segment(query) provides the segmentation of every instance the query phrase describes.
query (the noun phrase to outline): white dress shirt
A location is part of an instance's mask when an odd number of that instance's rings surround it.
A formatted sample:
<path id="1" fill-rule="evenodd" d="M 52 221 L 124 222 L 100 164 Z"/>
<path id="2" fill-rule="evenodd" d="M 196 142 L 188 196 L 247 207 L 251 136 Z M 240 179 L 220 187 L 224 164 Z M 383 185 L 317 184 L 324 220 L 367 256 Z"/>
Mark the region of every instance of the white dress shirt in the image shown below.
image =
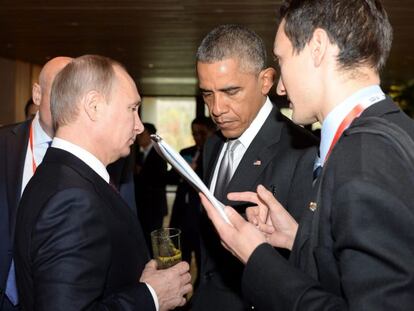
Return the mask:
<path id="1" fill-rule="evenodd" d="M 110 182 L 110 178 L 109 174 L 106 169 L 106 168 L 102 162 L 92 154 L 84 149 L 70 142 L 60 138 L 55 137 L 52 143 L 52 147 L 64 150 L 72 154 L 81 160 L 85 163 L 94 171 L 108 183 Z M 159 310 L 159 304 L 157 295 L 154 289 L 147 283 L 146 284 L 152 296 L 157 311 Z"/>
<path id="2" fill-rule="evenodd" d="M 30 141 L 28 141 L 26 155 L 24 165 L 22 183 L 21 194 L 22 194 L 27 184 L 33 175 L 34 174 L 33 165 L 33 160 L 34 160 L 36 167 L 40 165 L 47 150 L 49 144 L 52 140 L 43 129 L 40 124 L 39 119 L 39 112 L 37 112 L 30 126 L 32 127 L 33 151 L 30 146 Z"/>
<path id="3" fill-rule="evenodd" d="M 255 137 L 262 127 L 270 113 L 273 107 L 273 105 L 268 96 L 265 103 L 261 108 L 255 118 L 250 125 L 242 134 L 238 139 L 241 144 L 238 144 L 233 153 L 233 162 L 231 167 L 232 171 L 230 176 L 233 176 L 246 151 Z M 227 149 L 227 141 L 223 146 L 220 153 L 214 172 L 212 180 L 210 187 L 210 192 L 214 193 L 219 168 L 226 149 Z"/>

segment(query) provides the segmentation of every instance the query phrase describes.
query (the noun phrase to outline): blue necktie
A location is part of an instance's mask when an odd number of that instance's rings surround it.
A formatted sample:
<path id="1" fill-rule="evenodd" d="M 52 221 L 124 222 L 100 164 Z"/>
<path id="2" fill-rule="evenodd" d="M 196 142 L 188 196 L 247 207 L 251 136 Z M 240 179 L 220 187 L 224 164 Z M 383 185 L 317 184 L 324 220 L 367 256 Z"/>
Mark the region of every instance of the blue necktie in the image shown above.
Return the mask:
<path id="1" fill-rule="evenodd" d="M 12 260 L 7 280 L 6 289 L 6 294 L 11 303 L 15 306 L 18 304 L 18 295 L 15 276 L 15 271 L 14 260 Z"/>
<path id="2" fill-rule="evenodd" d="M 317 166 L 315 169 L 314 167 L 313 174 L 313 180 L 316 180 L 319 176 L 322 170 L 322 166 L 318 165 L 320 166 Z"/>
<path id="3" fill-rule="evenodd" d="M 315 183 L 317 178 L 318 178 L 322 171 L 323 165 L 322 167 L 322 162 L 319 155 L 319 151 L 318 154 L 315 160 L 313 170 L 313 186 Z"/>

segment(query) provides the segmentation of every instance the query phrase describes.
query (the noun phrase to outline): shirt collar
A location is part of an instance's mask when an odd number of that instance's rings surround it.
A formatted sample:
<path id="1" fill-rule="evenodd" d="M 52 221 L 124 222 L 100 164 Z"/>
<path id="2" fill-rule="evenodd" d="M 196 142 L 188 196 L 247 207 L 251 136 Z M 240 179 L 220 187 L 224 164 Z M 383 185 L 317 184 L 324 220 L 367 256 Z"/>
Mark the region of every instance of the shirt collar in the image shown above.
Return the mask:
<path id="1" fill-rule="evenodd" d="M 369 98 L 377 94 L 384 96 L 384 93 L 378 85 L 374 85 L 362 89 L 353 94 L 338 105 L 329 113 L 323 122 L 321 133 L 320 153 L 320 157 L 317 161 L 323 164 L 325 160 L 331 144 L 338 128 L 345 116 L 349 114 L 353 108 L 359 104 L 363 101 L 367 102 L 367 98 Z M 371 104 L 377 103 L 376 102 L 368 103 L 363 107 L 367 108 Z"/>
<path id="2" fill-rule="evenodd" d="M 38 111 L 32 121 L 33 137 L 34 141 L 33 142 L 34 146 L 40 145 L 45 143 L 49 143 L 52 139 L 43 129 L 40 123 L 39 117 L 39 113 Z"/>
<path id="3" fill-rule="evenodd" d="M 96 158 L 93 154 L 78 146 L 68 141 L 61 138 L 55 137 L 53 141 L 51 146 L 59 149 L 64 150 L 72 154 L 84 162 L 94 171 L 100 176 L 109 184 L 110 178 L 109 174 L 106 169 L 103 163 Z"/>
<path id="4" fill-rule="evenodd" d="M 238 139 L 240 141 L 244 148 L 244 150 L 247 150 L 249 146 L 259 131 L 262 127 L 273 108 L 273 104 L 267 96 L 266 101 L 259 111 L 258 113 L 250 125 L 243 133 Z"/>

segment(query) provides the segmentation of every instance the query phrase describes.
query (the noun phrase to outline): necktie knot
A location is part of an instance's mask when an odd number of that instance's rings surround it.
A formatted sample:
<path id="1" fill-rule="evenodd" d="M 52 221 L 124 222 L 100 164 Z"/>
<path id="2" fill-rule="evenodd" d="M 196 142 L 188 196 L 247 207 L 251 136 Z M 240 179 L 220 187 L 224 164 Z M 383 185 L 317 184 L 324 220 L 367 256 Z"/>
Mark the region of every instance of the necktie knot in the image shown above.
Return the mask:
<path id="1" fill-rule="evenodd" d="M 315 160 L 313 170 L 313 181 L 315 184 L 316 179 L 318 178 L 322 171 L 322 162 L 318 153 L 318 155 Z"/>
<path id="2" fill-rule="evenodd" d="M 322 171 L 322 166 L 318 166 L 314 168 L 313 173 L 313 180 L 316 180 L 319 176 Z"/>
<path id="3" fill-rule="evenodd" d="M 238 146 L 239 146 L 240 142 L 238 139 L 234 139 L 236 140 L 232 140 L 228 141 L 228 146 L 227 148 L 231 156 L 233 157 L 234 153 Z"/>

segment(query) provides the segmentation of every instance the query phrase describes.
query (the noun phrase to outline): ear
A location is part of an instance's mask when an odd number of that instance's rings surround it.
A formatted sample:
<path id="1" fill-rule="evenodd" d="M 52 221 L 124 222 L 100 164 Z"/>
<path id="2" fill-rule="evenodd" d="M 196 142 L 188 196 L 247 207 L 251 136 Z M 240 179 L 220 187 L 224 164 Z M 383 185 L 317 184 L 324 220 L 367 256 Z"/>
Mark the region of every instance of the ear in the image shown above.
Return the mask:
<path id="1" fill-rule="evenodd" d="M 270 67 L 261 71 L 259 75 L 259 79 L 261 80 L 262 84 L 261 88 L 261 92 L 263 95 L 267 95 L 269 92 L 274 83 L 275 73 L 275 69 Z"/>
<path id="2" fill-rule="evenodd" d="M 41 87 L 38 83 L 34 83 L 32 89 L 32 97 L 33 101 L 36 106 L 40 106 L 41 98 Z"/>
<path id="3" fill-rule="evenodd" d="M 327 51 L 330 44 L 329 36 L 325 30 L 320 28 L 316 28 L 314 32 L 311 39 L 308 44 L 309 44 L 311 56 L 313 60 L 314 66 L 319 67 L 324 59 L 327 55 Z"/>
<path id="4" fill-rule="evenodd" d="M 90 91 L 83 97 L 82 102 L 83 109 L 84 109 L 90 120 L 95 121 L 98 119 L 102 111 L 102 105 L 106 103 L 103 97 L 99 92 L 93 90 L 91 91 Z"/>

